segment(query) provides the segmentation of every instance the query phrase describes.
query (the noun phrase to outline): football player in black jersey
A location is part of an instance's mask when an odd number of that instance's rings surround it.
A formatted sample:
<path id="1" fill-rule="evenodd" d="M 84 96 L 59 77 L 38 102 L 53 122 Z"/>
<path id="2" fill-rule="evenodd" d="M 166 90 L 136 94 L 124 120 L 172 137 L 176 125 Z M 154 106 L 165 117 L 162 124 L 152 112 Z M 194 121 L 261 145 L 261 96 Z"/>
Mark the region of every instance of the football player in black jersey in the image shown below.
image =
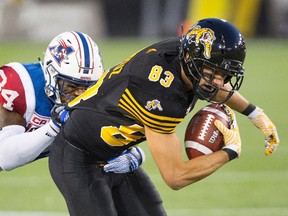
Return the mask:
<path id="1" fill-rule="evenodd" d="M 177 190 L 202 179 L 214 172 L 229 161 L 239 157 L 241 150 L 241 141 L 234 113 L 231 109 L 231 118 L 235 120 L 231 129 L 227 128 L 220 123 L 215 123 L 224 136 L 225 147 L 219 151 L 184 162 L 181 153 L 181 142 L 175 131 L 176 127 L 193 108 L 198 99 L 214 103 L 225 103 L 233 109 L 249 117 L 255 125 L 261 129 L 266 137 L 266 146 L 265 153 L 268 155 L 274 151 L 279 143 L 276 127 L 261 109 L 250 103 L 237 92 L 241 85 L 244 75 L 243 65 L 246 52 L 245 42 L 239 30 L 229 23 L 222 19 L 201 19 L 182 37 L 177 37 L 157 43 L 143 49 L 116 66 L 105 72 L 96 84 L 79 97 L 70 102 L 69 118 L 54 142 L 49 161 L 51 176 L 66 200 L 70 215 L 101 215 L 105 216 L 128 215 L 166 215 L 162 205 L 161 198 L 145 172 L 140 168 L 131 173 L 118 174 L 117 170 L 122 166 L 110 166 L 110 162 L 117 161 L 117 156 L 123 157 L 122 152 L 146 140 L 154 160 L 166 184 L 173 189 Z"/>

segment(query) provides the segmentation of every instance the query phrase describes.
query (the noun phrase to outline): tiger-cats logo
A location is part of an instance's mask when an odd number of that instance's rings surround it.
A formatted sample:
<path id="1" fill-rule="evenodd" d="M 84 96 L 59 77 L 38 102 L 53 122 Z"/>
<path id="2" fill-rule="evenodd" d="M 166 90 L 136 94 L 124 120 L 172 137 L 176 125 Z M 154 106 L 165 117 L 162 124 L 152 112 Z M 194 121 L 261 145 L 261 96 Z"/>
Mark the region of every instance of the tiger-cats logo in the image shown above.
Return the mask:
<path id="1" fill-rule="evenodd" d="M 147 101 L 147 103 L 145 107 L 146 109 L 150 111 L 153 110 L 158 109 L 159 111 L 163 111 L 163 109 L 161 105 L 159 100 L 155 99 L 151 101 Z"/>
<path id="2" fill-rule="evenodd" d="M 200 45 L 198 44 L 201 43 L 203 45 L 204 49 L 203 53 L 206 59 L 210 59 L 211 57 L 211 55 L 212 45 L 215 39 L 216 39 L 214 31 L 208 28 L 201 28 L 201 26 L 197 25 L 187 33 L 186 38 L 189 44 L 194 43 L 196 47 Z"/>

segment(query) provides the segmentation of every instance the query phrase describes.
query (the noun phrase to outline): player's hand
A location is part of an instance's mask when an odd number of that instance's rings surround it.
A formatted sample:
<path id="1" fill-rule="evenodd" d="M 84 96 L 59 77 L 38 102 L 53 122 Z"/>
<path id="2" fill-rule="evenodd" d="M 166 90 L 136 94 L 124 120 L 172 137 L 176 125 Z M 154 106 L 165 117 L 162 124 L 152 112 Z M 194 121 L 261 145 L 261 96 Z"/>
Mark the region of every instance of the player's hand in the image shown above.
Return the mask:
<path id="1" fill-rule="evenodd" d="M 239 131 L 236 119 L 235 113 L 227 106 L 226 107 L 230 113 L 230 118 L 231 122 L 230 129 L 224 126 L 222 122 L 218 120 L 216 120 L 214 124 L 223 135 L 224 139 L 224 145 L 223 150 L 224 150 L 228 153 L 230 161 L 240 156 L 241 152 L 241 140 Z"/>
<path id="2" fill-rule="evenodd" d="M 51 111 L 51 116 L 53 123 L 59 127 L 59 128 L 66 122 L 69 117 L 69 111 L 67 110 L 67 106 L 65 105 L 60 105 L 56 104 L 56 106 L 55 104 Z"/>
<path id="3" fill-rule="evenodd" d="M 143 150 L 141 148 L 137 147 L 133 147 L 129 149 L 128 149 L 118 156 L 108 160 L 108 164 L 106 164 L 103 168 L 105 172 L 122 173 L 134 172 L 145 160 L 145 154 Z"/>
<path id="4" fill-rule="evenodd" d="M 263 111 L 263 110 L 258 107 L 248 116 L 256 127 L 258 128 L 264 133 L 265 137 L 265 154 L 268 155 L 272 154 L 277 148 L 280 142 L 278 135 L 277 130 L 275 126 L 272 122 Z"/>

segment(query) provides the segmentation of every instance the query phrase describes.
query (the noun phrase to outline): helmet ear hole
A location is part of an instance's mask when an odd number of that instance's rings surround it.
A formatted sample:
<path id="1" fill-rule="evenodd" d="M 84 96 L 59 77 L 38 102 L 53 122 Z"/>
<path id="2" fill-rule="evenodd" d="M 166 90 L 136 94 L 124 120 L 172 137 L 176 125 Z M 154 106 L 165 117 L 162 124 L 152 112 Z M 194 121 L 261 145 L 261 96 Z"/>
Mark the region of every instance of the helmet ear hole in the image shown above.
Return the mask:
<path id="1" fill-rule="evenodd" d="M 46 66 L 48 66 L 51 62 L 52 64 L 52 60 L 50 60 L 46 62 Z"/>
<path id="2" fill-rule="evenodd" d="M 193 54 L 195 55 L 192 55 L 196 58 L 200 57 L 201 53 L 199 52 L 201 52 L 200 47 L 195 47 Z"/>

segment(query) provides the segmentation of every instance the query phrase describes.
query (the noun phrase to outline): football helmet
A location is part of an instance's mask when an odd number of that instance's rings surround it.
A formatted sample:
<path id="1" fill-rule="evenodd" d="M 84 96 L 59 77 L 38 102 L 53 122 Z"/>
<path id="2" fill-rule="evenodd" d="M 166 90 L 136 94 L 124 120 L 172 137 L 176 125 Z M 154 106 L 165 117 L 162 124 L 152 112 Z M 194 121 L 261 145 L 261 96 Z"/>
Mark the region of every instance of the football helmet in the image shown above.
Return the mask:
<path id="1" fill-rule="evenodd" d="M 102 61 L 101 54 L 96 43 L 87 35 L 80 32 L 71 31 L 62 33 L 55 37 L 50 43 L 47 48 L 42 66 L 45 78 L 45 93 L 54 103 L 61 104 L 60 95 L 63 95 L 71 100 L 72 99 L 59 88 L 58 84 L 60 80 L 74 83 L 78 85 L 89 86 L 95 83 L 100 77 L 104 71 Z"/>
<path id="2" fill-rule="evenodd" d="M 246 53 L 246 45 L 243 36 L 237 28 L 225 20 L 214 18 L 206 18 L 208 19 L 203 19 L 194 24 L 188 31 L 186 35 L 182 36 L 180 50 L 180 59 L 185 73 L 192 82 L 194 92 L 200 99 L 204 99 L 213 103 L 223 103 L 231 97 L 234 91 L 237 91 L 241 86 L 244 76 L 244 70 L 243 65 Z M 213 78 L 216 73 L 223 75 L 225 78 L 224 83 L 230 83 L 231 88 L 227 89 L 213 85 Z M 214 97 L 220 89 L 228 93 L 224 101 L 213 101 Z M 205 90 L 198 85 L 201 78 L 207 82 L 211 88 L 209 90 Z M 203 69 L 205 67 L 212 70 L 213 75 L 208 78 L 203 73 Z"/>

